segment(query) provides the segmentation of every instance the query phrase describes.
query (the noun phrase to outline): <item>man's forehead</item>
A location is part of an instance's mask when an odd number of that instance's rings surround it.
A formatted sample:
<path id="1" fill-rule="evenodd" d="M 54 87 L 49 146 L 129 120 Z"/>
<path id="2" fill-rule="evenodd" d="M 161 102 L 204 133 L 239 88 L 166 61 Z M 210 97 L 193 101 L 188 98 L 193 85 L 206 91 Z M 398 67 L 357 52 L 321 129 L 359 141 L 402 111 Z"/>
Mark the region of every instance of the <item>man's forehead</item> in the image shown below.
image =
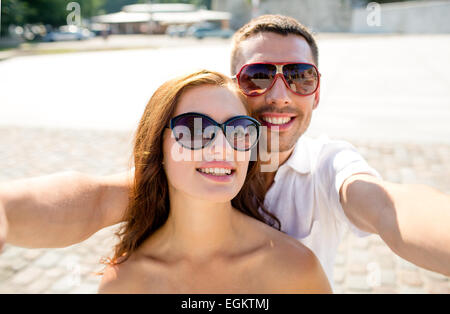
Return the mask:
<path id="1" fill-rule="evenodd" d="M 293 34 L 283 35 L 265 32 L 254 35 L 240 43 L 241 59 L 238 65 L 240 67 L 245 64 L 256 62 L 301 62 L 314 63 L 314 61 L 310 47 L 307 41 L 302 36 Z"/>

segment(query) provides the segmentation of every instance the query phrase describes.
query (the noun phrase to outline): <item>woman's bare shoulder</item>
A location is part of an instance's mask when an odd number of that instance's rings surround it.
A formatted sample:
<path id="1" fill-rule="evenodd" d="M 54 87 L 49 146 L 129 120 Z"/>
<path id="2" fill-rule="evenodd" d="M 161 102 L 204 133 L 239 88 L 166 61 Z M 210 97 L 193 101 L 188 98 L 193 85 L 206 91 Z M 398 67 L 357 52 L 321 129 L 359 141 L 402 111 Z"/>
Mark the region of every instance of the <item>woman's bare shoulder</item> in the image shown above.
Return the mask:
<path id="1" fill-rule="evenodd" d="M 116 290 L 116 284 L 119 272 L 119 266 L 117 265 L 108 265 L 103 272 L 103 276 L 100 283 L 98 290 L 98 293 L 103 294 L 114 293 L 118 293 Z"/>
<path id="2" fill-rule="evenodd" d="M 272 251 L 268 258 L 268 262 L 265 266 L 273 281 L 273 286 L 280 293 L 331 293 L 331 288 L 323 269 L 318 259 L 313 252 L 303 245 L 295 245 L 289 241 L 280 241 L 277 248 Z"/>
<path id="3" fill-rule="evenodd" d="M 133 293 L 134 288 L 137 288 L 133 284 L 135 281 L 137 270 L 136 263 L 132 260 L 128 260 L 122 263 L 113 265 L 108 265 L 103 272 L 103 276 L 99 286 L 98 293 L 103 294 L 110 294 Z"/>
<path id="4" fill-rule="evenodd" d="M 263 271 L 266 275 L 267 280 L 269 280 L 270 286 L 274 288 L 274 293 L 331 293 L 331 288 L 323 269 L 318 259 L 312 251 L 296 239 L 285 234 L 269 226 L 261 226 L 261 230 L 263 230 L 266 241 L 263 267 Z"/>

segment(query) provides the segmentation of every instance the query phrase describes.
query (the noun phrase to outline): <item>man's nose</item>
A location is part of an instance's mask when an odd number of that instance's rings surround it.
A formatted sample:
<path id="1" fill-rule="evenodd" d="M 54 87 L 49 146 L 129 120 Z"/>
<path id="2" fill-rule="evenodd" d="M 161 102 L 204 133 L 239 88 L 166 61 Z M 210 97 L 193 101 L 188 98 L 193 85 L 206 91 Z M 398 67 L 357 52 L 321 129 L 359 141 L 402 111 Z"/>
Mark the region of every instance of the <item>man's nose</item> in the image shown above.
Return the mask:
<path id="1" fill-rule="evenodd" d="M 272 87 L 266 94 L 266 102 L 267 104 L 276 105 L 282 106 L 291 104 L 292 103 L 292 99 L 290 97 L 288 88 L 285 83 L 282 77 L 278 75 L 275 79 L 274 85 Z"/>

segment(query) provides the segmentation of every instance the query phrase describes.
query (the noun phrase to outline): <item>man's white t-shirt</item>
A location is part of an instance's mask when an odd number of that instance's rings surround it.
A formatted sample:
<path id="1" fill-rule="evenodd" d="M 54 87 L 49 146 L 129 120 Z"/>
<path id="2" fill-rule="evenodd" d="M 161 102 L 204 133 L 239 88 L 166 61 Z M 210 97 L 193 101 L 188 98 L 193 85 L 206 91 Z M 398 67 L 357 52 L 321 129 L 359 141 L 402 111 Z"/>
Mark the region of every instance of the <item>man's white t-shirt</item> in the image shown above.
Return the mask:
<path id="1" fill-rule="evenodd" d="M 364 159 L 351 144 L 341 141 L 331 140 L 324 136 L 317 139 L 301 136 L 297 142 L 293 152 L 287 161 L 280 166 L 275 176 L 274 181 L 265 198 L 266 208 L 280 219 L 282 231 L 295 238 L 313 251 L 320 261 L 331 285 L 333 285 L 333 268 L 338 246 L 345 232 L 348 228 L 359 236 L 370 235 L 360 230 L 347 219 L 340 202 L 339 191 L 344 181 L 349 177 L 358 173 L 365 173 L 380 177 L 379 173 L 370 167 Z"/>

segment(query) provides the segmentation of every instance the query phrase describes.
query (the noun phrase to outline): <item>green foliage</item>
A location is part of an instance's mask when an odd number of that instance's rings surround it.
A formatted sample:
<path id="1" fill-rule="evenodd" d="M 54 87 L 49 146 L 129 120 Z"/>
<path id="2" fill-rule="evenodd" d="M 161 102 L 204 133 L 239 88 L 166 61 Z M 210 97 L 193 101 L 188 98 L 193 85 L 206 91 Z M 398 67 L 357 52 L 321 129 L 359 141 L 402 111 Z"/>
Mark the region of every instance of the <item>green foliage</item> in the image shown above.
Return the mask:
<path id="1" fill-rule="evenodd" d="M 84 18 L 88 18 L 92 16 L 98 15 L 101 11 L 101 10 L 104 6 L 109 0 L 76 0 L 80 5 L 81 9 L 81 13 L 83 17 Z"/>
<path id="2" fill-rule="evenodd" d="M 68 14 L 71 12 L 66 9 L 69 2 L 76 2 L 80 4 L 82 18 L 88 18 L 92 16 L 104 13 L 108 13 L 117 12 L 121 10 L 123 6 L 138 3 L 150 3 L 148 0 L 1 0 L 1 18 L 2 34 L 6 34 L 9 24 L 20 25 L 40 23 L 47 25 L 58 26 L 66 24 Z M 204 6 L 210 9 L 212 0 L 152 0 L 151 3 L 191 3 L 197 6 Z"/>
<path id="3" fill-rule="evenodd" d="M 27 10 L 25 18 L 27 23 L 39 23 L 48 24 L 56 26 L 65 24 L 67 15 L 66 6 L 68 2 L 64 1 L 56 0 L 22 0 L 27 6 L 28 10 Z"/>
<path id="4" fill-rule="evenodd" d="M 28 9 L 27 4 L 20 0 L 2 0 L 1 5 L 1 32 L 3 35 L 7 33 L 8 26 L 12 24 L 17 25 L 23 25 L 26 21 L 26 16 Z"/>
<path id="5" fill-rule="evenodd" d="M 76 2 L 80 4 L 81 12 L 81 16 L 84 18 L 88 18 L 98 13 L 100 8 L 105 4 L 107 0 L 24 0 L 2 0 L 1 17 L 2 15 L 2 32 L 5 32 L 9 24 L 19 25 L 39 23 L 52 25 L 53 26 L 58 26 L 66 24 L 67 16 L 70 12 L 66 9 L 68 4 L 71 2 Z"/>
<path id="6" fill-rule="evenodd" d="M 144 3 L 147 1 L 143 0 L 139 0 L 141 1 L 135 0 L 106 0 L 102 7 L 100 8 L 104 10 L 104 12 L 109 13 L 117 12 L 121 10 L 123 6 L 133 4 L 140 3 Z"/>

